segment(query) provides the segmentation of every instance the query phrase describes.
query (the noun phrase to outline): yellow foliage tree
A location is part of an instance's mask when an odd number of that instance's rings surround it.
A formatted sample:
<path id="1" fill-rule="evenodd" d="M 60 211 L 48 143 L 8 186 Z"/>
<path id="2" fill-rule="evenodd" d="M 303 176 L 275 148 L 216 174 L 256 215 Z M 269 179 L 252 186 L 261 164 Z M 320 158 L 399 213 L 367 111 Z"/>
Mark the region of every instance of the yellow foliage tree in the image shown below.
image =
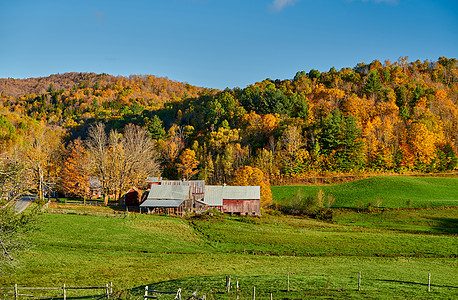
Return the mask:
<path id="1" fill-rule="evenodd" d="M 197 167 L 199 163 L 199 162 L 196 158 L 196 154 L 194 150 L 188 149 L 186 149 L 181 153 L 180 158 L 180 163 L 177 164 L 178 170 L 182 177 L 188 180 L 194 175 L 198 172 Z"/>
<path id="2" fill-rule="evenodd" d="M 425 124 L 421 123 L 413 123 L 411 127 L 409 137 L 409 141 L 410 147 L 418 162 L 422 164 L 428 165 L 436 156 L 436 144 L 441 141 L 439 135 L 429 130 Z"/>
<path id="3" fill-rule="evenodd" d="M 272 203 L 272 194 L 268 180 L 264 177 L 264 173 L 259 169 L 255 167 L 245 166 L 236 170 L 233 174 L 233 179 L 231 184 L 235 186 L 260 186 L 261 200 L 261 207 L 266 208 Z"/>

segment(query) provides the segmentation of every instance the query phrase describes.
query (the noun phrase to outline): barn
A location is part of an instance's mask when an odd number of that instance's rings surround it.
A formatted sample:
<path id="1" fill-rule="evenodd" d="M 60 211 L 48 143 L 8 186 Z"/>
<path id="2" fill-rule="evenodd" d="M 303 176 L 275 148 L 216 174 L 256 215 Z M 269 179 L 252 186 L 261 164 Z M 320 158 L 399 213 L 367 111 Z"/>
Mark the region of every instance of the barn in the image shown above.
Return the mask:
<path id="1" fill-rule="evenodd" d="M 164 180 L 160 177 L 149 177 L 147 178 L 148 188 L 152 186 L 157 185 L 174 185 L 172 186 L 178 185 L 189 186 L 191 190 L 191 194 L 194 199 L 202 199 L 204 196 L 205 185 L 205 181 L 203 180 L 187 180 L 189 181 L 181 180 Z"/>
<path id="2" fill-rule="evenodd" d="M 147 198 L 140 205 L 140 209 L 149 213 L 163 213 L 179 215 L 183 215 L 192 208 L 192 202 L 190 190 L 190 186 L 176 185 L 151 185 Z"/>
<path id="3" fill-rule="evenodd" d="M 140 191 L 136 188 L 134 187 L 132 188 L 124 194 L 124 202 L 126 206 L 137 206 L 139 205 L 140 195 Z"/>
<path id="4" fill-rule="evenodd" d="M 246 215 L 254 215 L 258 216 L 261 214 L 260 209 L 260 186 L 228 186 L 224 185 L 222 186 L 205 186 L 205 191 L 204 202 L 208 204 L 209 208 L 217 209 L 219 211 L 233 214 Z"/>
<path id="5" fill-rule="evenodd" d="M 183 215 L 190 212 L 202 213 L 208 210 L 208 204 L 201 200 L 194 197 L 192 193 L 192 186 L 188 185 L 151 185 L 146 198 L 140 205 L 140 209 L 149 213 L 164 213 L 178 215 Z"/>

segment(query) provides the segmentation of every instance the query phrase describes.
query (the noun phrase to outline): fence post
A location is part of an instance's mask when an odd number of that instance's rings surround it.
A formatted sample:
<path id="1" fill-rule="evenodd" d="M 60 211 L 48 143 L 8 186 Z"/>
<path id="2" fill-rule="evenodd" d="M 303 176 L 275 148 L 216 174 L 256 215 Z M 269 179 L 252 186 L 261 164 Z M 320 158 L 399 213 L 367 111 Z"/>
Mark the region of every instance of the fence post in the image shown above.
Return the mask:
<path id="1" fill-rule="evenodd" d="M 273 300 L 273 293 L 271 291 L 270 296 L 270 300 Z"/>
<path id="2" fill-rule="evenodd" d="M 109 294 L 110 296 L 109 290 L 109 286 L 107 282 L 106 287 L 106 294 L 107 300 L 109 299 Z"/>
<path id="3" fill-rule="evenodd" d="M 290 288 L 289 273 L 288 271 L 287 276 L 287 290 L 289 293 Z"/>
<path id="4" fill-rule="evenodd" d="M 111 281 L 110 284 L 110 294 L 113 294 L 113 285 Z"/>
<path id="5" fill-rule="evenodd" d="M 231 277 L 230 275 L 228 276 L 226 276 L 226 292 L 229 293 L 230 289 Z"/>
<path id="6" fill-rule="evenodd" d="M 430 288 L 431 278 L 431 273 L 428 273 L 428 292 L 430 292 Z"/>
<path id="7" fill-rule="evenodd" d="M 362 290 L 361 289 L 361 271 L 359 272 L 358 283 L 358 291 Z"/>
<path id="8" fill-rule="evenodd" d="M 63 285 L 63 299 L 66 300 L 66 295 L 65 282 Z"/>
<path id="9" fill-rule="evenodd" d="M 256 291 L 255 293 L 256 289 L 255 291 L 255 285 L 253 288 L 253 300 L 255 300 L 255 299 Z"/>
<path id="10" fill-rule="evenodd" d="M 176 295 L 175 299 L 181 300 L 181 288 L 179 288 Z"/>
<path id="11" fill-rule="evenodd" d="M 144 300 L 147 300 L 148 292 L 148 286 L 145 286 Z"/>
<path id="12" fill-rule="evenodd" d="M 15 300 L 18 300 L 18 291 L 17 284 L 15 284 L 14 288 Z"/>

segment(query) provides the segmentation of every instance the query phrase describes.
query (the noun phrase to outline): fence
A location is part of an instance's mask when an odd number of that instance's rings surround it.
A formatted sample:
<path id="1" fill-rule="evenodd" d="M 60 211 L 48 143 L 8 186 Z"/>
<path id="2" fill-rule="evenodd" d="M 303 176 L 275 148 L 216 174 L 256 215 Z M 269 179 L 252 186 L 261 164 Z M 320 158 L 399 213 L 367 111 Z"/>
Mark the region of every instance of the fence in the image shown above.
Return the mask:
<path id="1" fill-rule="evenodd" d="M 357 280 L 354 281 L 354 290 L 360 292 L 363 290 L 363 278 L 361 270 L 358 274 Z M 431 285 L 432 287 L 431 278 L 431 273 L 428 273 L 427 282 L 425 277 L 425 282 L 421 283 L 414 283 L 419 284 L 428 288 L 424 288 L 429 294 L 431 291 Z M 290 273 L 288 272 L 285 277 L 285 290 L 282 292 L 290 293 Z M 229 294 L 232 287 L 231 282 L 231 276 L 226 276 L 225 292 Z M 239 281 L 236 281 L 235 288 L 236 295 L 236 299 L 238 300 L 241 289 L 239 289 Z M 263 299 L 265 299 L 265 294 L 271 297 L 269 298 L 272 300 L 274 299 L 274 292 L 270 291 L 264 291 L 264 295 Z M 256 290 L 257 292 L 256 286 L 252 285 L 252 291 L 251 295 L 253 300 L 257 299 L 256 298 Z M 458 289 L 458 287 L 450 286 L 446 286 L 449 288 Z M 282 300 L 285 295 L 284 295 L 281 296 Z M 247 295 L 245 292 L 245 299 Z"/>
<path id="2" fill-rule="evenodd" d="M 125 218 L 129 216 L 126 212 L 112 213 L 101 212 L 95 211 L 79 210 L 51 208 L 47 210 L 48 213 L 65 214 L 84 215 L 99 216 L 108 217 L 121 218 Z"/>
<path id="3" fill-rule="evenodd" d="M 249 283 L 239 284 L 239 280 L 235 281 L 235 286 L 231 286 L 231 276 L 226 276 L 226 281 L 223 292 L 220 288 L 211 289 L 209 296 L 211 298 L 213 293 L 222 294 L 226 293 L 228 297 L 234 297 L 237 299 L 251 299 L 256 300 L 256 297 L 264 299 L 268 297 L 272 300 L 293 296 L 299 292 L 304 291 L 303 287 L 298 289 L 298 282 L 294 280 L 298 277 L 294 274 L 288 273 L 280 276 L 281 280 L 277 281 L 274 289 L 263 286 L 261 282 L 257 281 L 253 284 Z M 60 287 L 20 287 L 16 285 L 13 287 L 0 287 L 0 295 L 9 295 L 11 298 L 0 297 L 0 299 L 12 299 L 17 300 L 26 297 L 53 299 L 57 298 L 66 300 L 70 290 L 102 290 L 103 292 L 98 295 L 96 299 L 120 299 L 118 294 L 113 295 L 113 285 L 112 283 L 99 287 L 69 287 L 64 284 Z M 362 272 L 354 273 L 349 276 L 352 285 L 347 287 L 355 293 L 363 291 L 368 295 L 367 292 L 371 289 L 371 285 Z M 183 290 L 179 288 L 175 291 L 168 291 L 150 290 L 148 286 L 145 286 L 143 296 L 136 294 L 139 299 L 147 300 L 150 299 L 160 299 L 158 295 L 173 295 L 175 300 L 182 300 Z M 458 286 L 449 286 L 433 285 L 432 280 L 431 273 L 428 273 L 423 282 L 403 282 L 399 281 L 399 283 L 410 283 L 420 285 L 425 293 L 435 292 L 438 297 L 437 288 L 441 287 L 454 290 L 458 290 Z M 25 290 L 61 290 L 62 294 L 50 296 L 35 295 L 20 293 Z M 206 295 L 199 297 L 196 290 L 191 295 L 183 299 L 189 299 L 206 300 Z M 14 290 L 11 292 L 1 292 L 1 290 Z M 292 289 L 290 286 L 290 279 L 292 279 Z M 217 282 L 221 282 L 221 276 L 220 279 L 216 278 Z M 235 288 L 235 293 L 230 290 Z M 73 293 L 72 298 L 77 298 Z M 395 282 L 397 280 L 387 280 Z M 326 285 L 325 290 L 329 288 Z M 185 294 L 189 295 L 189 291 Z M 379 293 L 379 288 L 376 289 Z"/>
<path id="4" fill-rule="evenodd" d="M 150 293 L 157 294 L 175 294 L 175 296 L 174 300 L 180 300 L 182 299 L 181 296 L 182 291 L 180 287 L 177 291 L 178 292 L 172 291 L 165 291 L 149 290 L 147 285 L 146 287 L 145 285 L 145 292 L 143 298 L 143 300 L 152 299 L 158 299 L 157 295 L 151 296 Z M 201 298 L 197 296 L 197 291 L 195 291 L 189 299 L 206 300 L 206 296 L 204 294 L 202 298 Z"/>
<path id="5" fill-rule="evenodd" d="M 65 300 L 67 299 L 68 294 L 67 294 L 69 290 L 104 290 L 103 294 L 98 298 L 100 299 L 104 298 L 108 300 L 108 299 L 113 298 L 112 293 L 113 287 L 111 283 L 101 287 L 70 287 L 65 284 L 60 287 L 20 287 L 16 283 L 14 287 L 0 287 L 0 290 L 13 290 L 13 292 L 0 292 L 0 295 L 10 295 L 15 298 L 10 299 L 18 300 L 22 297 L 49 298 L 61 297 Z M 35 295 L 27 294 L 20 293 L 21 290 L 36 291 L 38 290 L 45 291 L 62 290 L 62 294 L 50 296 Z M 2 297 L 1 299 L 6 299 Z"/>

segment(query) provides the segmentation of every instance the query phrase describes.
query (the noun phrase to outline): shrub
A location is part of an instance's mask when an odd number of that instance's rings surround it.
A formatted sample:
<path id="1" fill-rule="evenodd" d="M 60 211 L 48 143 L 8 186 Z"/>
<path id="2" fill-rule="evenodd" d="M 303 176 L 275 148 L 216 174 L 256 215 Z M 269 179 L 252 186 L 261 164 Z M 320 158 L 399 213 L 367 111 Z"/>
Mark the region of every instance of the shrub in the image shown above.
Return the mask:
<path id="1" fill-rule="evenodd" d="M 413 203 L 413 200 L 412 199 L 408 199 L 406 202 L 406 205 L 409 207 L 407 208 L 411 208 Z"/>
<path id="2" fill-rule="evenodd" d="M 334 214 L 333 210 L 332 210 L 328 208 L 321 208 L 323 209 L 319 209 L 314 216 L 314 218 L 325 221 L 332 221 L 333 219 Z"/>

